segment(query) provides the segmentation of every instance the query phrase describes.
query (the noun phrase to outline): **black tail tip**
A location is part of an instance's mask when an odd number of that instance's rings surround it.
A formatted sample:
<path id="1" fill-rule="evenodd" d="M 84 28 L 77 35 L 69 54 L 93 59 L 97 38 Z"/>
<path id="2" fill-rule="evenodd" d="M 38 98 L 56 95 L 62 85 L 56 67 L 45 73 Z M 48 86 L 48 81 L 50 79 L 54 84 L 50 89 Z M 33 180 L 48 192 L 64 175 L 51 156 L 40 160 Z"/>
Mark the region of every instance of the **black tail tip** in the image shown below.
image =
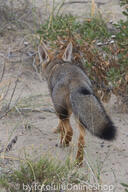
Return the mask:
<path id="1" fill-rule="evenodd" d="M 102 139 L 109 140 L 110 141 L 115 139 L 116 137 L 116 128 L 112 121 L 110 121 L 103 129 L 103 130 L 100 136 Z"/>

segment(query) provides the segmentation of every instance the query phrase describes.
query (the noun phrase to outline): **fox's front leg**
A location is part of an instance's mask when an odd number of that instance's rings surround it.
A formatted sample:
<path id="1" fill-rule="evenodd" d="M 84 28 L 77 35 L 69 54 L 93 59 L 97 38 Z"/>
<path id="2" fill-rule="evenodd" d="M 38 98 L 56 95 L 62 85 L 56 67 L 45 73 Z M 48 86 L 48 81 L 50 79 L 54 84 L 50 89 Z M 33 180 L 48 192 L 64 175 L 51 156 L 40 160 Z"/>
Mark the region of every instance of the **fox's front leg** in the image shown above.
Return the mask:
<path id="1" fill-rule="evenodd" d="M 55 133 L 60 133 L 60 139 L 59 146 L 57 143 L 56 146 L 62 147 L 63 143 L 62 145 L 63 142 L 63 138 L 64 140 L 65 133 L 62 121 L 63 120 L 59 119 L 59 123 L 57 127 L 58 128 L 56 128 L 52 131 Z"/>
<path id="2" fill-rule="evenodd" d="M 78 125 L 80 133 L 78 143 L 78 149 L 76 158 L 77 164 L 77 165 L 82 166 L 83 163 L 84 153 L 85 139 L 84 141 L 85 137 L 85 130 L 83 126 L 79 123 L 79 127 Z"/>

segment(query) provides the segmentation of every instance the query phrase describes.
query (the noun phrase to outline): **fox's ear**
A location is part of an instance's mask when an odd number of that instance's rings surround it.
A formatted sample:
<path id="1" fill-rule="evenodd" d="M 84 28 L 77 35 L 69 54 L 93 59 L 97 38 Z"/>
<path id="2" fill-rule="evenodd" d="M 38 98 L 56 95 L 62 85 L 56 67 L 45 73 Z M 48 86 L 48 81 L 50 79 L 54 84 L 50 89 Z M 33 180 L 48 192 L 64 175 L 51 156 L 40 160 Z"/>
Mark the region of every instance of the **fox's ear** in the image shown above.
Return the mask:
<path id="1" fill-rule="evenodd" d="M 50 59 L 48 54 L 46 45 L 43 43 L 41 43 L 43 44 L 38 47 L 38 51 L 40 62 L 41 63 L 45 64 L 49 62 Z"/>
<path id="2" fill-rule="evenodd" d="M 72 46 L 73 48 L 71 41 L 66 48 L 64 53 L 62 57 L 63 61 L 70 62 L 71 62 L 72 56 Z"/>

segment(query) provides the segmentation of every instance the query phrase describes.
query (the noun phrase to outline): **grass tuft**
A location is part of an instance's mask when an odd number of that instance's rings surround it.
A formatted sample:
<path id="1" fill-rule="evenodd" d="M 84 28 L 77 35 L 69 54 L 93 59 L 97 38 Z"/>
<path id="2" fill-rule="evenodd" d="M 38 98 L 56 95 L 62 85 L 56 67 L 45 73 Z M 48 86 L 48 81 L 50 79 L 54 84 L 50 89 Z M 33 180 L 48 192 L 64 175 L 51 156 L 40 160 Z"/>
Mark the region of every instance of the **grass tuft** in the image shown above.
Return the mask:
<path id="1" fill-rule="evenodd" d="M 84 183 L 87 179 L 86 173 L 80 173 L 80 171 L 76 166 L 75 168 L 75 164 L 71 163 L 69 159 L 68 158 L 64 164 L 62 164 L 58 161 L 54 159 L 49 158 L 45 156 L 46 157 L 43 157 L 39 160 L 35 162 L 31 160 L 26 160 L 25 162 L 21 162 L 20 167 L 18 170 L 11 170 L 7 175 L 6 173 L 0 176 L 0 186 L 4 189 L 15 192 L 19 191 L 20 192 L 24 191 L 23 188 L 29 186 L 34 189 L 30 191 L 36 191 L 35 188 L 36 184 L 38 186 L 44 186 L 44 189 L 48 186 L 55 187 L 66 186 L 70 184 L 75 185 L 79 184 Z M 60 191 L 60 188 L 57 190 L 55 191 Z M 43 190 L 41 191 L 45 191 L 46 190 Z"/>

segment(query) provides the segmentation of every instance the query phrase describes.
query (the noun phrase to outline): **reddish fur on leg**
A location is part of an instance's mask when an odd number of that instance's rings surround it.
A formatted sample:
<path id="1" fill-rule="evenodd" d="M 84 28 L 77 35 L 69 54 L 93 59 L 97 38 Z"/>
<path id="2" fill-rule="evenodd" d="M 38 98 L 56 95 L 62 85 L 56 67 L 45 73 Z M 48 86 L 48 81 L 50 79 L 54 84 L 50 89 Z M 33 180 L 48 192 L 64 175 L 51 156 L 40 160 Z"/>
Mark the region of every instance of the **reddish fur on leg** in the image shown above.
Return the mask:
<path id="1" fill-rule="evenodd" d="M 85 131 L 83 127 L 79 124 L 79 129 L 80 133 L 78 143 L 78 149 L 76 159 L 78 165 L 81 166 L 82 166 L 83 162 L 84 151 L 85 141 L 84 139 L 85 135 Z"/>

